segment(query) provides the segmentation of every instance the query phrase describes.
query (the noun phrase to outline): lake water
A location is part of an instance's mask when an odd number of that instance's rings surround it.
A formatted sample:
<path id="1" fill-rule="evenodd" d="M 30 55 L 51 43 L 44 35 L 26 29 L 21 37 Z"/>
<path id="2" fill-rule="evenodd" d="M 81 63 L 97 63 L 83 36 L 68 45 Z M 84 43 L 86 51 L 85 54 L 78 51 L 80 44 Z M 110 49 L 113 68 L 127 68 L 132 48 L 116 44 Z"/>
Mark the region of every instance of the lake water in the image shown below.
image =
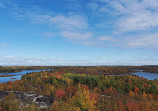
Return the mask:
<path id="1" fill-rule="evenodd" d="M 0 83 L 2 83 L 10 81 L 20 80 L 22 76 L 22 75 L 26 75 L 27 73 L 38 72 L 45 71 L 49 71 L 53 69 L 44 69 L 42 70 L 24 70 L 20 72 L 6 73 L 0 73 L 0 75 L 13 75 L 15 76 L 5 77 L 0 77 Z"/>
<path id="2" fill-rule="evenodd" d="M 158 79 L 158 74 L 154 73 L 144 72 L 141 70 L 139 71 L 131 74 L 133 75 L 137 75 L 137 76 L 145 78 L 149 80 L 153 80 Z"/>
<path id="3" fill-rule="evenodd" d="M 22 76 L 22 75 L 26 75 L 27 73 L 38 72 L 45 71 L 49 71 L 53 69 L 44 69 L 42 70 L 24 70 L 20 72 L 6 73 L 0 73 L 0 75 L 14 75 L 16 76 L 6 77 L 0 77 L 0 83 L 2 83 L 10 81 L 20 80 Z M 158 79 L 158 74 L 152 73 L 144 72 L 140 70 L 137 72 L 131 74 L 133 75 L 137 75 L 137 76 L 145 78 L 149 80 L 153 80 Z M 114 74 L 113 76 L 115 76 Z"/>

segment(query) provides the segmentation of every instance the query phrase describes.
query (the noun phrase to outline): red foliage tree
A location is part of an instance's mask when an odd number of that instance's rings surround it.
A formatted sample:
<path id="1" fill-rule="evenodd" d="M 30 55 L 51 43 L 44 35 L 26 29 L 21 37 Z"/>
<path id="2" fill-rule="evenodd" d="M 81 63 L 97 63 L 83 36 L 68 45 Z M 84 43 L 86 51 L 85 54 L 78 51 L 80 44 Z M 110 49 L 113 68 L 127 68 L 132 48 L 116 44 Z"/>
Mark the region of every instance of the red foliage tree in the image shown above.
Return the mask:
<path id="1" fill-rule="evenodd" d="M 146 88 L 148 85 L 146 82 L 145 84 Z"/>
<path id="2" fill-rule="evenodd" d="M 136 95 L 138 94 L 139 90 L 139 88 L 135 86 L 135 87 L 134 91 Z"/>
<path id="3" fill-rule="evenodd" d="M 64 97 L 65 95 L 65 91 L 61 89 L 59 89 L 55 91 L 55 93 L 56 97 L 60 99 Z"/>
<path id="4" fill-rule="evenodd" d="M 126 104 L 126 108 L 127 107 L 129 111 L 138 111 L 138 105 L 137 104 L 133 102 L 130 102 Z"/>
<path id="5" fill-rule="evenodd" d="M 80 84 L 82 85 L 80 85 L 82 89 L 90 90 L 88 89 L 90 88 L 86 85 Z"/>
<path id="6" fill-rule="evenodd" d="M 75 86 L 70 86 L 66 88 L 66 93 L 70 96 L 72 96 L 76 93 L 77 89 Z"/>
<path id="7" fill-rule="evenodd" d="M 131 83 L 133 82 L 129 79 L 128 82 Z"/>
<path id="8" fill-rule="evenodd" d="M 90 99 L 93 100 L 93 99 L 97 101 L 98 101 L 98 95 L 95 93 L 91 93 L 90 95 Z"/>
<path id="9" fill-rule="evenodd" d="M 124 105 L 122 101 L 119 101 L 118 103 L 119 111 L 125 111 L 125 109 Z"/>

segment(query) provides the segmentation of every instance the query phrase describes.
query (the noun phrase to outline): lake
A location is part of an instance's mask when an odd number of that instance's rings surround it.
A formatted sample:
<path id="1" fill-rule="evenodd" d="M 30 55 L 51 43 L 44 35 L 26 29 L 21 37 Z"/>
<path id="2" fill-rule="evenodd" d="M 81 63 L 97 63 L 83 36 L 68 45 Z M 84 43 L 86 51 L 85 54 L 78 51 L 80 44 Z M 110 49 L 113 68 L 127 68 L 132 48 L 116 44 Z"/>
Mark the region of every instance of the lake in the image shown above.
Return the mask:
<path id="1" fill-rule="evenodd" d="M 38 72 L 45 71 L 49 71 L 53 69 L 44 69 L 42 70 L 24 70 L 20 72 L 6 73 L 0 73 L 0 75 L 13 75 L 15 76 L 5 77 L 0 77 L 0 83 L 2 83 L 10 81 L 20 80 L 22 76 L 22 75 L 26 75 L 27 73 Z M 141 71 L 143 70 L 137 70 L 139 71 L 131 74 L 133 75 L 137 75 L 137 76 L 145 78 L 149 80 L 153 80 L 158 79 L 158 74 L 146 72 Z M 112 75 L 115 76 L 117 75 Z"/>
<path id="2" fill-rule="evenodd" d="M 0 75 L 13 75 L 15 76 L 5 77 L 0 77 L 0 83 L 4 83 L 10 81 L 20 80 L 22 76 L 22 75 L 26 75 L 27 73 L 38 72 L 45 71 L 49 71 L 53 69 L 44 69 L 42 70 L 24 70 L 20 72 L 4 73 L 0 73 Z"/>
<path id="3" fill-rule="evenodd" d="M 144 72 L 141 70 L 137 71 L 139 72 L 132 73 L 132 75 L 137 75 L 137 76 L 145 78 L 149 80 L 153 80 L 158 79 L 158 74 L 154 73 Z"/>

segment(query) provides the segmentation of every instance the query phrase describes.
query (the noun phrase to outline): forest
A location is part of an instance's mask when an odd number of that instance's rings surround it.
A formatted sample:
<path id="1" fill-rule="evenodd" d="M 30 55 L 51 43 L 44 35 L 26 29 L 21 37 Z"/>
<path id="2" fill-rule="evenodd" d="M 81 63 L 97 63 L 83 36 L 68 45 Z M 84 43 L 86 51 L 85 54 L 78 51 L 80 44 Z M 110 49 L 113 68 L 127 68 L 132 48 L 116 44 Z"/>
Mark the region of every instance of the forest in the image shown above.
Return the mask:
<path id="1" fill-rule="evenodd" d="M 0 73 L 6 73 L 15 72 L 19 72 L 23 70 L 33 70 L 50 69 L 54 69 L 54 71 L 61 72 L 66 72 L 78 74 L 82 74 L 97 75 L 101 75 L 103 74 L 108 75 L 125 74 L 129 74 L 135 72 L 137 70 L 143 70 L 144 72 L 157 73 L 158 73 L 158 66 L 154 66 L 150 65 L 152 66 L 0 66 Z"/>
<path id="2" fill-rule="evenodd" d="M 15 72 L 19 72 L 23 70 L 34 70 L 47 69 L 54 69 L 54 67 L 52 66 L 0 66 L 0 73 L 8 73 Z"/>
<path id="3" fill-rule="evenodd" d="M 139 68 L 145 72 L 156 73 L 158 73 L 158 66 L 141 66 L 143 67 Z"/>
<path id="4" fill-rule="evenodd" d="M 56 70 L 50 71 L 36 72 L 25 75 L 22 76 L 21 80 L 17 80 L 14 82 L 10 81 L 6 83 L 0 83 L 0 94 L 6 92 L 10 92 L 9 94 L 1 98 L 0 105 L 0 110 L 3 111 L 157 111 L 158 107 L 158 80 L 148 80 L 140 77 L 129 75 L 111 76 L 107 76 L 111 74 L 115 74 L 131 73 L 131 68 L 127 67 L 115 67 L 81 67 L 77 68 L 73 67 L 62 67 L 64 68 L 58 67 L 54 69 Z M 49 105 L 47 107 L 41 108 L 36 102 L 32 102 L 28 103 L 22 100 L 14 93 L 19 92 L 23 93 L 32 92 L 38 95 L 41 95 L 52 98 Z"/>

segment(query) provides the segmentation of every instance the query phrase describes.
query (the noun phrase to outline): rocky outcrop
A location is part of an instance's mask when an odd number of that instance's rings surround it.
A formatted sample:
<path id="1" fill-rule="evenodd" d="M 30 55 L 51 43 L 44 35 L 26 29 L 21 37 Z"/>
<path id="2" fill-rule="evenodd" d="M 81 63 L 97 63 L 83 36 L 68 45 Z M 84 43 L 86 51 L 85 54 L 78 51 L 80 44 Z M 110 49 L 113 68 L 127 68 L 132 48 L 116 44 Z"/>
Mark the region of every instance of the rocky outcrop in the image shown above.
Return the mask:
<path id="1" fill-rule="evenodd" d="M 33 92 L 28 92 L 14 91 L 0 91 L 0 97 L 1 101 L 5 96 L 9 95 L 9 93 L 13 93 L 17 99 L 21 100 L 22 103 L 26 104 L 30 104 L 34 103 L 36 104 L 41 108 L 48 108 L 54 101 L 54 97 L 49 95 L 39 95 Z"/>

